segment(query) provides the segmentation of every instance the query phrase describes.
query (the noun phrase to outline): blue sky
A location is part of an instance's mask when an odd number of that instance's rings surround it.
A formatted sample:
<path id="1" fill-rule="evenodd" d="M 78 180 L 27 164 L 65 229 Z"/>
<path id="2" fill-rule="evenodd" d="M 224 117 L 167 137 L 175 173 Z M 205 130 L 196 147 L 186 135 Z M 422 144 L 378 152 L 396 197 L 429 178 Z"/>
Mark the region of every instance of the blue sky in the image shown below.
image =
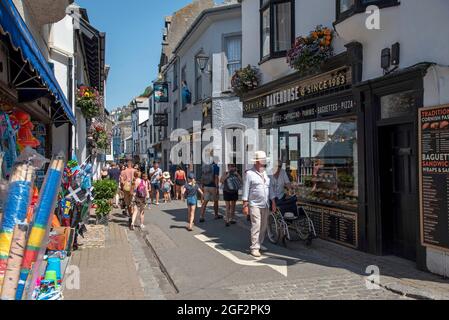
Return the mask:
<path id="1" fill-rule="evenodd" d="M 157 69 L 160 59 L 162 36 L 162 30 L 164 26 L 164 17 L 171 14 L 190 2 L 190 0 L 130 0 L 126 1 L 116 0 L 75 0 L 79 5 L 87 9 L 91 24 L 99 30 L 107 33 L 106 63 L 111 66 L 108 82 L 107 93 L 107 108 L 111 110 L 129 103 L 135 97 L 144 92 L 145 88 L 157 77 Z"/>

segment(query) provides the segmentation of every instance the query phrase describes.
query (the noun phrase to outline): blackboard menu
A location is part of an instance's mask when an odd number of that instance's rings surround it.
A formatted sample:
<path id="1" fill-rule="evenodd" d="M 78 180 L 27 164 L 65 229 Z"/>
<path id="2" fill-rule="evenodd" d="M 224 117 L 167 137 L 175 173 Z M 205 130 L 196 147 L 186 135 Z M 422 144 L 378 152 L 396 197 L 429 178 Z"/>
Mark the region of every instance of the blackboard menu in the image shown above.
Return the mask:
<path id="1" fill-rule="evenodd" d="M 420 160 L 420 180 L 421 224 L 421 236 L 422 244 L 426 246 L 449 250 L 449 200 L 448 196 L 449 188 L 449 105 L 432 108 L 424 108 L 419 110 L 419 122 L 420 126 L 419 130 Z"/>
<path id="2" fill-rule="evenodd" d="M 353 248 L 358 248 L 358 222 L 356 213 L 320 206 L 313 205 L 306 203 L 299 203 L 299 205 L 303 207 L 309 215 L 314 224 L 317 236 L 325 240 L 331 241 Z"/>

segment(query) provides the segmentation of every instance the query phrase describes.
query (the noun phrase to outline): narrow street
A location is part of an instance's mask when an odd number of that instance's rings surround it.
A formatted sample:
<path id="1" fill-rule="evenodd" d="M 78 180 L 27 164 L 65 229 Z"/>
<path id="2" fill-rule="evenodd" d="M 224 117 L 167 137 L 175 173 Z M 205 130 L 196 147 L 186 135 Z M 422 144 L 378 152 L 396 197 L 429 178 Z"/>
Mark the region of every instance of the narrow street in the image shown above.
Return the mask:
<path id="1" fill-rule="evenodd" d="M 129 299 L 133 298 L 155 300 L 167 299 L 182 300 L 279 300 L 324 299 L 357 300 L 440 299 L 449 298 L 449 282 L 435 276 L 417 271 L 412 263 L 393 257 L 375 257 L 318 240 L 309 248 L 299 243 L 290 243 L 288 248 L 266 244 L 268 251 L 262 259 L 256 259 L 249 256 L 249 224 L 241 216 L 236 226 L 226 228 L 222 220 L 215 221 L 210 210 L 205 223 L 197 226 L 192 234 L 186 231 L 185 224 L 185 214 L 184 204 L 179 201 L 152 207 L 146 217 L 145 230 L 132 232 L 126 229 L 126 220 L 121 219 L 119 213 L 113 215 L 112 229 L 116 227 L 116 223 L 126 231 L 127 237 L 137 269 L 137 274 L 144 292 L 142 297 L 131 296 L 125 298 L 122 291 L 120 299 Z M 379 266 L 381 274 L 381 287 L 377 290 L 367 290 L 365 269 L 371 265 Z M 81 296 L 86 297 L 81 286 Z"/>

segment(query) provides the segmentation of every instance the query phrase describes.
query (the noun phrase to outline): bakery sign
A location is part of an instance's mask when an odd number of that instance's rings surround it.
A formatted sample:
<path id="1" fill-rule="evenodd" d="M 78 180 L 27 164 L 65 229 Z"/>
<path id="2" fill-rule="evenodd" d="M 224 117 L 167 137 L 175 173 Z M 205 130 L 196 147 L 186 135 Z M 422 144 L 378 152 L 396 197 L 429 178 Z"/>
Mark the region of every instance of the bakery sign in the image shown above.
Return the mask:
<path id="1" fill-rule="evenodd" d="M 300 102 L 331 91 L 345 90 L 352 82 L 351 71 L 351 67 L 343 67 L 314 77 L 303 80 L 299 80 L 291 83 L 280 88 L 254 98 L 249 99 L 243 103 L 243 111 L 246 116 L 256 114 L 293 103 Z"/>

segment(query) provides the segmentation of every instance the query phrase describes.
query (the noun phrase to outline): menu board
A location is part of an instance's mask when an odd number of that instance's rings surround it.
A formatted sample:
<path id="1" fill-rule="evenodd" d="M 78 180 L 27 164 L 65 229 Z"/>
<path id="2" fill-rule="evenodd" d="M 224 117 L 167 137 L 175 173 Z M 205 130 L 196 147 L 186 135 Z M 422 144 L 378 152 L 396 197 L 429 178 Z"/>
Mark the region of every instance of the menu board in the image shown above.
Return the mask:
<path id="1" fill-rule="evenodd" d="M 325 207 L 313 205 L 306 203 L 300 203 L 299 205 L 303 207 L 309 215 L 314 224 L 317 236 L 325 240 L 331 241 L 353 248 L 358 248 L 358 221 L 356 213 Z"/>
<path id="2" fill-rule="evenodd" d="M 420 162 L 420 198 L 421 220 L 421 238 L 423 246 L 433 247 L 449 251 L 449 200 L 448 196 L 449 186 L 449 105 L 430 108 L 424 108 L 419 110 L 419 132 Z"/>

